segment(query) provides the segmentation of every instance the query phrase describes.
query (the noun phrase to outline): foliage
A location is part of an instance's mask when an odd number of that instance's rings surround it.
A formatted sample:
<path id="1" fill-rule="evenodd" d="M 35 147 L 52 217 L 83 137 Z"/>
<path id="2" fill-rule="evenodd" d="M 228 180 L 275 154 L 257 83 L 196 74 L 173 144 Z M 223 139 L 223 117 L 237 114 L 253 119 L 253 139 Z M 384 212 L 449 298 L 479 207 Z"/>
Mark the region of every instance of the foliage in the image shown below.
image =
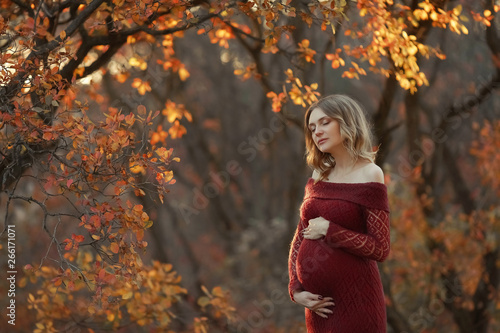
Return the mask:
<path id="1" fill-rule="evenodd" d="M 227 292 L 216 286 L 210 291 L 202 286 L 203 295 L 194 302 L 170 263 L 154 261 L 150 264 L 143 263 L 147 233 L 154 224 L 144 202 L 159 205 L 169 201 L 169 190 L 176 181 L 173 170 L 180 160 L 169 146 L 174 140 L 183 138 L 193 117 L 188 107 L 168 98 L 157 111 L 138 101 L 153 93 L 159 78 L 150 65 L 154 62 L 180 86 L 191 78 L 190 67 L 177 55 L 175 45 L 191 32 L 226 51 L 240 44 L 250 55 L 236 64 L 233 73 L 243 80 L 254 79 L 260 83 L 273 111 L 294 122 L 289 112 L 293 106 L 304 108 L 320 98 L 322 86 L 301 77 L 305 67 L 325 64 L 341 71 L 342 78 L 357 79 L 371 72 L 383 78 L 394 78 L 403 90 L 415 94 L 430 81 L 420 66 L 421 59 L 433 57 L 443 60 L 447 57 L 438 47 L 426 44 L 424 27 L 433 27 L 467 35 L 469 20 L 484 28 L 491 27 L 498 5 L 480 12 L 444 1 L 413 1 L 411 5 L 391 0 L 327 1 L 195 1 L 158 1 L 98 0 L 49 2 L 41 1 L 1 0 L 0 5 L 0 87 L 0 186 L 5 225 L 16 224 L 15 205 L 36 206 L 39 225 L 48 241 L 37 262 L 26 265 L 19 285 L 32 291 L 27 297 L 30 309 L 36 313 L 36 332 L 55 332 L 69 329 L 73 325 L 93 330 L 116 330 L 126 327 L 143 326 L 153 331 L 184 330 L 207 332 L 211 326 L 225 330 L 234 320 L 236 311 Z M 405 284 L 422 286 L 430 299 L 440 292 L 438 280 L 456 276 L 464 292 L 446 307 L 455 315 L 463 310 L 477 310 L 476 292 L 489 277 L 483 261 L 485 256 L 497 250 L 496 239 L 487 237 L 485 231 L 496 227 L 499 214 L 492 208 L 469 214 L 448 214 L 438 225 L 429 226 L 426 212 L 429 202 L 437 199 L 417 192 L 407 194 L 407 201 L 419 200 L 422 206 L 396 212 L 394 228 L 403 237 L 416 236 L 410 251 L 400 239 L 388 268 L 394 271 L 396 295 L 406 293 Z M 500 141 L 496 124 L 486 124 L 472 150 L 482 168 L 482 181 L 498 190 L 498 158 L 491 160 Z M 132 108 L 130 114 L 105 99 L 100 92 L 105 76 L 110 76 L 114 83 L 134 89 L 138 97 L 130 101 Z M 263 68 L 262 57 L 285 56 L 291 64 L 274 82 Z M 312 38 L 297 38 L 297 29 L 302 26 L 327 37 L 327 45 L 321 45 Z M 183 302 L 197 310 L 188 323 L 182 322 L 176 312 Z M 334 44 L 341 31 L 348 40 L 342 45 Z M 144 52 L 150 47 L 160 50 L 159 54 Z M 493 289 L 487 301 L 498 300 Z M 82 101 L 81 96 L 86 94 L 94 102 Z M 444 256 L 450 262 L 440 267 Z M 396 195 L 392 206 L 400 206 Z M 418 165 L 413 171 L 421 178 Z M 410 295 L 413 300 L 424 295 Z"/>

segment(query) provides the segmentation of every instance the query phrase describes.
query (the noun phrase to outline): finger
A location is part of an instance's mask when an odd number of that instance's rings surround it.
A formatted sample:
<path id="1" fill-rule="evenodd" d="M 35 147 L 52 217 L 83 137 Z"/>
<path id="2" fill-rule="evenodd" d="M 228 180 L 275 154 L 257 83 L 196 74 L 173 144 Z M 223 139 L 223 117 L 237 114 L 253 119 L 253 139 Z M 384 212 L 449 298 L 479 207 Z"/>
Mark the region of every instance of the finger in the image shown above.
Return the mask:
<path id="1" fill-rule="evenodd" d="M 334 302 L 324 302 L 324 303 L 312 305 L 314 306 L 310 307 L 315 309 L 319 308 L 327 308 L 333 306 L 334 308 L 335 304 Z"/>
<path id="2" fill-rule="evenodd" d="M 318 308 L 323 307 L 323 304 L 327 302 L 327 301 L 323 299 L 324 300 L 319 300 L 314 302 L 310 307 L 313 311 L 317 309 Z"/>
<path id="3" fill-rule="evenodd" d="M 316 294 L 311 294 L 310 296 L 311 300 L 318 301 L 333 301 L 333 298 L 331 297 L 323 297 L 322 295 Z"/>
<path id="4" fill-rule="evenodd" d="M 333 312 L 333 311 L 327 308 L 325 308 L 321 307 L 323 308 L 319 308 L 313 311 L 318 312 L 319 312 L 327 314 L 332 314 Z"/>
<path id="5" fill-rule="evenodd" d="M 329 317 L 325 314 L 320 312 L 314 311 L 314 313 L 315 313 L 321 317 L 326 319 Z"/>
<path id="6" fill-rule="evenodd" d="M 328 312 L 333 311 L 327 307 L 331 307 L 336 306 L 332 303 L 325 303 L 319 306 L 314 306 L 310 308 L 314 311 L 325 310 L 325 312 Z"/>
<path id="7" fill-rule="evenodd" d="M 335 304 L 328 300 L 324 299 L 319 301 L 318 301 L 314 304 L 311 306 L 311 310 L 313 310 L 313 311 L 320 308 L 325 308 L 331 306 L 335 306 Z"/>

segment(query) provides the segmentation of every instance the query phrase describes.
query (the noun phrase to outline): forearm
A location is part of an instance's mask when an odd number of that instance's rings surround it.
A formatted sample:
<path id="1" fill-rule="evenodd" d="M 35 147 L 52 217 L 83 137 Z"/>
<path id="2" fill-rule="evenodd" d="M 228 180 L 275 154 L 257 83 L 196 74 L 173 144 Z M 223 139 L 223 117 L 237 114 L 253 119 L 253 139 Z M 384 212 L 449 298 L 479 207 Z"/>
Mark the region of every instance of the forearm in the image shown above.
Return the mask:
<path id="1" fill-rule="evenodd" d="M 303 290 L 302 286 L 298 278 L 297 271 L 297 259 L 299 250 L 303 239 L 302 232 L 304 226 L 302 219 L 298 226 L 296 231 L 291 245 L 290 250 L 288 261 L 289 281 L 289 290 L 290 298 L 295 302 L 293 295 L 295 291 Z"/>
<path id="2" fill-rule="evenodd" d="M 342 227 L 334 223 L 330 223 L 325 238 L 326 243 L 333 247 L 343 248 L 346 251 L 361 257 L 381 262 L 386 259 L 390 251 L 390 238 L 388 213 L 380 210 L 369 210 L 367 216 L 367 234 L 359 233 Z"/>

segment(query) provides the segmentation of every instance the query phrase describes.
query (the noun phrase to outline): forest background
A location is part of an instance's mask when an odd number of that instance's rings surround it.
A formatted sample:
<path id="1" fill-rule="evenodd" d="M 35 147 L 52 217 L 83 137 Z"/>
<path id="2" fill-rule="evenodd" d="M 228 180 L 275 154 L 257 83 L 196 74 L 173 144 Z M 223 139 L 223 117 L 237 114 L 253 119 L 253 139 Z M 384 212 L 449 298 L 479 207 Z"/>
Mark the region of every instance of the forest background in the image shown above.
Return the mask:
<path id="1" fill-rule="evenodd" d="M 497 1 L 405 0 L 314 1 L 108 0 L 0 0 L 0 220 L 1 228 L 0 331 L 8 332 L 305 332 L 303 309 L 288 299 L 287 257 L 307 179 L 311 173 L 304 160 L 303 117 L 306 107 L 322 95 L 345 92 L 362 103 L 372 123 L 379 152 L 377 162 L 384 170 L 390 198 L 392 251 L 388 259 L 379 265 L 386 295 L 389 332 L 500 332 L 499 256 L 500 132 L 500 27 Z"/>

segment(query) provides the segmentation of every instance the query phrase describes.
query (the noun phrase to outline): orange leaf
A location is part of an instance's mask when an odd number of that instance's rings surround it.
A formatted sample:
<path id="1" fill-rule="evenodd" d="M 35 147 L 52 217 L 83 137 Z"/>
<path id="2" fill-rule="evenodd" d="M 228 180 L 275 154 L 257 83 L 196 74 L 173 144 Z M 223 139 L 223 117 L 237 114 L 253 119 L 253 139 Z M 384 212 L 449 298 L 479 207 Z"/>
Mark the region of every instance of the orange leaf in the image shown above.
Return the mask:
<path id="1" fill-rule="evenodd" d="M 187 132 L 185 127 L 184 126 L 180 124 L 178 120 L 175 120 L 174 125 L 171 127 L 170 127 L 168 132 L 173 139 L 179 138 L 183 136 Z"/>
<path id="2" fill-rule="evenodd" d="M 79 243 L 84 241 L 84 236 L 82 235 L 78 235 L 72 234 L 72 239 L 74 239 L 74 241 Z"/>
<path id="3" fill-rule="evenodd" d="M 117 243 L 111 243 L 110 248 L 113 253 L 117 254 L 119 251 L 119 247 Z"/>
<path id="4" fill-rule="evenodd" d="M 43 135 L 43 139 L 49 141 L 50 139 L 51 141 L 53 137 L 52 133 L 49 132 L 45 132 Z"/>

